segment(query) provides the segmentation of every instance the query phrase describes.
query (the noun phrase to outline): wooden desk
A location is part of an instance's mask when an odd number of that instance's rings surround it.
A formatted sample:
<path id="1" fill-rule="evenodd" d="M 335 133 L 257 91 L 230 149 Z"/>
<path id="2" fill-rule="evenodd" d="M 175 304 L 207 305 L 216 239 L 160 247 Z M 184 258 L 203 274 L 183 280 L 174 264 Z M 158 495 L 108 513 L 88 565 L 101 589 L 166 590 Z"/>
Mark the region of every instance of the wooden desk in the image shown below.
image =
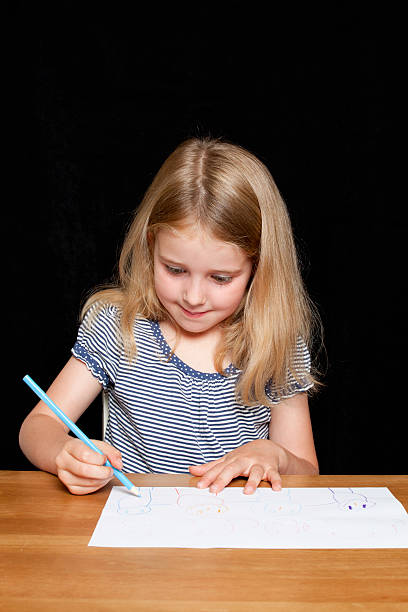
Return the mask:
<path id="1" fill-rule="evenodd" d="M 136 610 L 154 612 L 193 611 L 246 612 L 271 610 L 312 612 L 324 610 L 408 610 L 408 549 L 294 550 L 227 549 L 97 548 L 87 546 L 112 485 L 94 494 L 82 497 L 72 496 L 54 476 L 40 472 L 22 472 L 2 471 L 0 475 L 1 524 L 0 531 L 0 609 L 9 612 L 18 611 L 125 611 Z M 408 478 L 404 476 L 285 476 L 283 480 L 283 487 L 310 486 L 387 486 L 408 510 Z M 131 475 L 132 482 L 142 486 L 193 486 L 197 479 L 186 475 Z M 242 487 L 243 479 L 233 483 Z"/>

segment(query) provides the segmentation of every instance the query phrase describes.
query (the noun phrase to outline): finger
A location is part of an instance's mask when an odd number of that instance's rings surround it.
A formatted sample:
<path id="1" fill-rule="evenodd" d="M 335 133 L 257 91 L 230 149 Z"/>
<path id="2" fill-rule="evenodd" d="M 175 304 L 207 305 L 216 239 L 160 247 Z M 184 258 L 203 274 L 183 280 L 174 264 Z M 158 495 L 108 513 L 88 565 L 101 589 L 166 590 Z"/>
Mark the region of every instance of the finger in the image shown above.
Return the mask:
<path id="1" fill-rule="evenodd" d="M 282 483 L 280 473 L 275 469 L 276 470 L 272 469 L 268 471 L 267 476 L 267 480 L 271 483 L 272 489 L 276 491 L 280 491 L 282 488 Z"/>
<path id="2" fill-rule="evenodd" d="M 243 492 L 246 494 L 253 494 L 261 481 L 264 475 L 264 468 L 260 465 L 255 465 L 251 467 L 248 479 Z"/>
<path id="3" fill-rule="evenodd" d="M 92 487 L 80 487 L 76 486 L 68 487 L 67 488 L 71 494 L 76 495 L 86 495 L 94 492 L 98 490 L 104 486 L 105 485 L 100 485 L 102 486 Z"/>
<path id="4" fill-rule="evenodd" d="M 224 468 L 226 464 L 225 460 L 223 460 L 214 465 L 210 468 L 203 474 L 201 479 L 197 483 L 197 488 L 206 488 L 210 486 Z"/>
<path id="5" fill-rule="evenodd" d="M 93 481 L 91 480 L 78 482 L 72 479 L 72 475 L 68 473 L 60 473 L 59 477 L 70 493 L 77 495 L 85 495 L 93 492 L 104 487 L 108 483 L 110 479 L 104 480 L 99 480 Z"/>
<path id="6" fill-rule="evenodd" d="M 84 463 L 98 465 L 102 465 L 106 463 L 107 457 L 102 453 L 102 454 L 90 448 L 83 442 L 79 440 L 73 440 L 67 443 L 64 450 L 75 459 Z"/>
<path id="7" fill-rule="evenodd" d="M 209 488 L 210 492 L 217 493 L 223 490 L 225 486 L 231 482 L 231 480 L 243 474 L 244 469 L 244 465 L 242 461 L 236 460 L 231 463 L 227 465 L 221 467 L 221 471 L 219 471 L 216 477 L 213 481 Z"/>
<path id="8" fill-rule="evenodd" d="M 97 465 L 81 461 L 68 453 L 65 453 L 57 457 L 56 461 L 57 469 L 73 474 L 77 478 L 101 480 L 106 479 L 110 479 L 113 475 L 113 469 L 110 467 L 102 465 Z"/>
<path id="9" fill-rule="evenodd" d="M 194 466 L 189 466 L 189 471 L 194 475 L 199 476 L 204 474 L 214 467 L 216 465 L 223 461 L 223 457 L 219 459 L 215 460 L 202 464 Z"/>
<path id="10" fill-rule="evenodd" d="M 89 488 L 92 487 L 94 488 L 103 486 L 111 480 L 111 478 L 100 479 L 84 478 L 80 478 L 70 472 L 63 470 L 58 471 L 58 476 L 62 481 L 68 488 L 75 487 Z"/>
<path id="11" fill-rule="evenodd" d="M 109 444 L 103 442 L 99 442 L 98 446 L 102 451 L 112 465 L 116 468 L 121 470 L 123 468 L 123 464 L 121 452 Z"/>
<path id="12" fill-rule="evenodd" d="M 85 463 L 97 465 L 104 465 L 107 460 L 117 469 L 122 469 L 123 467 L 121 453 L 111 445 L 99 440 L 92 440 L 93 443 L 100 449 L 101 453 L 97 452 L 90 448 L 83 442 L 79 440 L 73 440 L 72 443 L 67 444 L 66 450 L 77 459 Z"/>

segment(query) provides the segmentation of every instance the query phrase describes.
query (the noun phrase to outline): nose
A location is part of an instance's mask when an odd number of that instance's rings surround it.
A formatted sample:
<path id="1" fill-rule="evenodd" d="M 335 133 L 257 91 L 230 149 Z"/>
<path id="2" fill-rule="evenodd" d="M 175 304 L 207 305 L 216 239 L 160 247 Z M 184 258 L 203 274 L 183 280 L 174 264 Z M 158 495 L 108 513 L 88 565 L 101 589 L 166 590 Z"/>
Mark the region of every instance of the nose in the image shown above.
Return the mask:
<path id="1" fill-rule="evenodd" d="M 190 306 L 194 307 L 205 304 L 206 298 L 204 288 L 202 283 L 199 279 L 189 278 L 184 287 L 183 297 L 183 301 Z"/>

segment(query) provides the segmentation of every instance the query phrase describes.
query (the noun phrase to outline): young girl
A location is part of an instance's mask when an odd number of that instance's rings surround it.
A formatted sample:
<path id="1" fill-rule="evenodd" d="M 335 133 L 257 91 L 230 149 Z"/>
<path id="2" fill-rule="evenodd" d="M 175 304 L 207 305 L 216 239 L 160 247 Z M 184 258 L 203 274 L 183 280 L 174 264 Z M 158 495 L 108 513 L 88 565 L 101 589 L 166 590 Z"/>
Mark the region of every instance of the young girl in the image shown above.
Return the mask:
<path id="1" fill-rule="evenodd" d="M 281 488 L 281 474 L 318 474 L 318 469 L 306 393 L 316 382 L 311 372 L 309 350 L 315 318 L 300 277 L 288 213 L 268 169 L 252 154 L 240 147 L 217 139 L 191 139 L 182 143 L 163 164 L 136 213 L 119 258 L 119 283 L 94 293 L 86 302 L 73 355 L 47 392 L 71 419 L 75 422 L 103 388 L 109 395 L 109 416 L 104 442 L 97 442 L 104 456 L 89 449 L 84 443 L 69 436 L 63 423 L 40 401 L 20 428 L 20 448 L 38 468 L 57 474 L 72 494 L 87 494 L 104 486 L 113 475 L 112 469 L 103 465 L 107 458 L 116 467 L 127 472 L 189 473 L 200 477 L 197 486 L 219 492 L 236 476 L 248 477 L 244 492 L 253 493 L 261 480 L 268 480 L 276 491 Z"/>

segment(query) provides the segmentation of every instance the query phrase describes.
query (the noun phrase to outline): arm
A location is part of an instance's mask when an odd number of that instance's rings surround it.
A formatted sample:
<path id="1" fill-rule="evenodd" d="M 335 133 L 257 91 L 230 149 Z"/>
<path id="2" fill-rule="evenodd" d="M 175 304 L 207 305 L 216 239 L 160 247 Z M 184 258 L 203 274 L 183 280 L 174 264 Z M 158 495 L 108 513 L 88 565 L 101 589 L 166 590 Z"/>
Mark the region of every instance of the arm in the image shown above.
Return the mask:
<path id="1" fill-rule="evenodd" d="M 99 489 L 106 484 L 113 474 L 111 468 L 103 466 L 107 457 L 115 467 L 121 468 L 120 453 L 107 444 L 98 440 L 97 445 L 106 455 L 101 455 L 90 449 L 81 441 L 68 435 L 68 429 L 41 400 L 25 419 L 21 427 L 19 439 L 21 450 L 34 465 L 43 470 L 56 474 L 72 493 L 83 494 Z M 83 363 L 72 356 L 71 358 L 52 384 L 47 393 L 60 408 L 75 422 L 101 391 L 101 385 L 94 377 Z"/>
<path id="2" fill-rule="evenodd" d="M 282 401 L 271 409 L 271 419 L 269 429 L 269 439 L 284 449 L 287 454 L 287 461 L 282 467 L 281 473 L 286 474 L 318 474 L 318 462 L 316 454 L 310 417 L 308 402 L 308 398 L 306 393 L 300 393 L 290 398 Z"/>
<path id="3" fill-rule="evenodd" d="M 268 440 L 257 440 L 244 445 L 227 454 L 220 459 L 198 466 L 192 466 L 189 471 L 194 475 L 203 477 L 196 485 L 201 488 L 210 487 L 211 492 L 219 492 L 234 478 L 240 476 L 248 476 L 248 481 L 244 489 L 244 493 L 253 493 L 261 480 L 267 480 L 271 482 L 273 490 L 281 490 L 281 474 L 318 474 L 318 465 L 313 438 L 307 397 L 306 393 L 300 393 L 289 399 L 283 400 L 277 405 L 271 409 L 271 420 Z"/>

